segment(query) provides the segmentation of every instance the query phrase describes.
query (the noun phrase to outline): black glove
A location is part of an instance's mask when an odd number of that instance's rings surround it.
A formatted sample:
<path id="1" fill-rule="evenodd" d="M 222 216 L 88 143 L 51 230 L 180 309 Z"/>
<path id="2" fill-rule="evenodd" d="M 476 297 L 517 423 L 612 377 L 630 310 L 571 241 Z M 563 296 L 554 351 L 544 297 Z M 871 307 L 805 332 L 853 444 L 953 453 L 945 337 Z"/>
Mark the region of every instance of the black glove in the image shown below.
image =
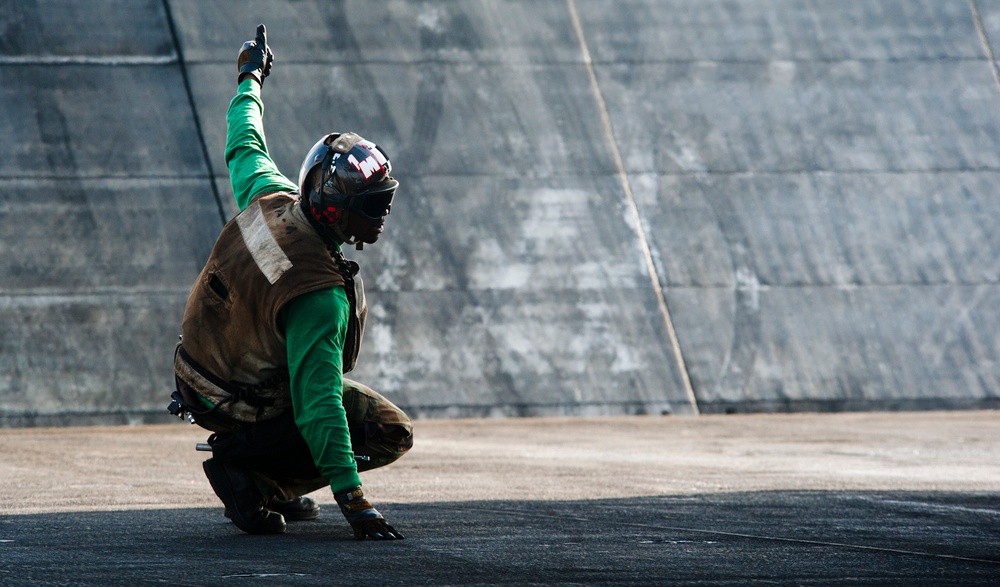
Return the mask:
<path id="1" fill-rule="evenodd" d="M 239 76 L 241 79 L 243 74 L 250 74 L 262 85 L 263 79 L 269 75 L 273 60 L 273 55 L 266 41 L 266 29 L 263 23 L 257 26 L 256 38 L 252 41 L 246 41 L 243 45 L 239 54 L 238 61 Z"/>
<path id="2" fill-rule="evenodd" d="M 343 514 L 352 527 L 356 539 L 361 540 L 368 538 L 375 540 L 392 540 L 401 539 L 405 537 L 384 521 L 383 517 L 365 498 L 360 486 L 345 492 L 335 494 L 335 498 Z"/>

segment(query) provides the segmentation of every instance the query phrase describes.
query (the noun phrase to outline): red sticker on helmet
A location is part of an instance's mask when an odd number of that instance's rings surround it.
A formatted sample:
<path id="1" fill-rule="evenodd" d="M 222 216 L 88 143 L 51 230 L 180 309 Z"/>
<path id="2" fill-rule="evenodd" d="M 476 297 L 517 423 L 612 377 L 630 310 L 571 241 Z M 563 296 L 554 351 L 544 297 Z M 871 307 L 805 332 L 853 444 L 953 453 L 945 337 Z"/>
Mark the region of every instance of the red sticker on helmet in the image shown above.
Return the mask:
<path id="1" fill-rule="evenodd" d="M 338 221 L 340 216 L 339 212 L 336 207 L 331 206 L 327 206 L 324 210 L 318 210 L 318 215 L 321 221 L 327 224 L 333 224 Z"/>

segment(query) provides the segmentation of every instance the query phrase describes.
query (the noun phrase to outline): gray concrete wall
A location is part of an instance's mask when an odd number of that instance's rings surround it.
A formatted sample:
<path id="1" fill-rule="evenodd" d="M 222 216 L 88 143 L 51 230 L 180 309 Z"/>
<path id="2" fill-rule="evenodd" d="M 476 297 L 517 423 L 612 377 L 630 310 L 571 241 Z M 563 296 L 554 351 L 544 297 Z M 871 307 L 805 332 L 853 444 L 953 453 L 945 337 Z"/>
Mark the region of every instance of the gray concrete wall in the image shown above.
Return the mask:
<path id="1" fill-rule="evenodd" d="M 0 341 L 0 426 L 161 420 L 172 385 L 170 365 L 186 294 L 225 219 L 235 212 L 222 155 L 237 49 L 265 21 L 277 60 L 264 89 L 269 150 L 284 174 L 294 177 L 304 151 L 324 132 L 354 130 L 384 146 L 403 185 L 381 242 L 359 253 L 373 316 L 356 376 L 422 417 L 515 415 L 1000 407 L 1000 351 L 994 333 L 1000 323 L 1000 236 L 994 228 L 1000 183 L 1000 92 L 991 48 L 1000 44 L 1000 6 L 979 0 L 806 3 L 794 1 L 571 1 L 391 2 L 203 2 L 196 0 L 10 2 L 0 13 Z"/>

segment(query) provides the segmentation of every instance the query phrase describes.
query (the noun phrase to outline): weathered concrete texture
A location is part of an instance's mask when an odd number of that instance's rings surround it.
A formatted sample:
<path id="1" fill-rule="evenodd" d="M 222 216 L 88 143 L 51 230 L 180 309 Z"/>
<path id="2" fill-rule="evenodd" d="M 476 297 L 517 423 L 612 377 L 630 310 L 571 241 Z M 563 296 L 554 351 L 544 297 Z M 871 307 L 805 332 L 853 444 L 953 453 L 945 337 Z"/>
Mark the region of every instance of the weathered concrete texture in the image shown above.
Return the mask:
<path id="1" fill-rule="evenodd" d="M 956 171 L 996 168 L 1000 159 L 1000 117 L 994 108 L 998 89 L 987 60 L 842 61 L 695 62 L 597 66 L 628 171 L 633 172 L 768 172 L 865 171 L 869 172 Z"/>
<path id="2" fill-rule="evenodd" d="M 6 139 L 0 149 L 0 205 L 3 237 L 0 241 L 0 373 L 0 424 L 11 425 L 142 421 L 142 412 L 160 412 L 169 380 L 170 348 L 174 343 L 186 293 L 222 224 L 162 1 L 73 3 L 40 1 L 9 3 L 0 17 L 0 105 L 0 131 Z"/>
<path id="3" fill-rule="evenodd" d="M 997 81 L 977 31 L 976 2 L 844 2 L 829 10 L 798 2 L 662 4 L 631 2 L 621 11 L 582 2 L 581 17 L 600 86 L 675 324 L 700 408 L 706 411 L 1000 406 L 997 384 L 998 348 L 988 324 L 995 324 L 999 242 L 990 223 L 1000 152 L 1000 116 Z M 992 24 L 992 5 L 984 21 Z"/>
<path id="4" fill-rule="evenodd" d="M 374 313 L 357 376 L 421 416 L 960 407 L 990 407 L 1000 401 L 996 324 L 1000 241 L 991 226 L 1000 174 L 1000 91 L 986 47 L 1000 46 L 1000 7 L 965 0 L 820 3 L 739 1 L 393 2 L 374 10 L 369 2 L 94 1 L 41 0 L 15 3 L 0 12 L 0 195 L 0 303 L 4 308 L 0 424 L 142 420 L 160 413 L 171 385 L 170 359 L 187 291 L 224 220 L 236 213 L 222 155 L 236 53 L 262 21 L 278 60 L 264 87 L 268 146 L 281 171 L 294 179 L 304 151 L 326 131 L 354 130 L 384 146 L 403 185 L 381 242 L 359 253 Z M 656 288 L 662 288 L 671 322 L 665 321 Z"/>
<path id="5" fill-rule="evenodd" d="M 960 408 L 1000 406 L 995 394 L 997 357 L 992 335 L 983 332 L 979 325 L 993 321 L 1000 291 L 990 286 L 934 286 L 843 289 L 831 288 L 777 288 L 765 291 L 740 290 L 735 298 L 730 290 L 675 288 L 669 299 L 677 314 L 677 327 L 687 344 L 706 352 L 688 354 L 688 365 L 705 411 L 740 411 L 805 409 L 816 410 L 870 409 L 924 409 L 935 406 Z M 716 329 L 705 328 L 707 320 Z"/>
<path id="6" fill-rule="evenodd" d="M 164 27 L 164 13 L 162 0 L 101 0 L 84 4 L 62 0 L 29 0 L 20 2 L 7 2 L 4 7 L 0 40 L 0 61 L 17 61 L 19 57 L 29 64 L 40 61 L 69 62 L 138 58 L 151 60 L 176 57 L 169 27 Z"/>
<path id="7" fill-rule="evenodd" d="M 559 2 L 540 3 L 529 0 L 479 0 L 461 3 L 391 2 L 374 10 L 363 0 L 343 0 L 339 2 L 274 2 L 263 0 L 240 1 L 238 10 L 228 3 L 206 3 L 195 0 L 171 0 L 171 5 L 186 60 L 192 63 L 231 63 L 239 45 L 233 48 L 230 38 L 242 38 L 260 22 L 265 22 L 274 40 L 277 63 L 329 63 L 354 64 L 442 62 L 532 64 L 558 62 L 580 62 L 582 57 L 566 4 Z"/>
<path id="8" fill-rule="evenodd" d="M 162 410 L 163 401 L 162 373 L 169 368 L 170 355 L 161 352 L 175 341 L 189 281 L 200 269 L 201 259 L 216 237 L 218 224 L 177 222 L 180 214 L 209 218 L 218 213 L 203 179 L 128 178 L 34 179 L 0 179 L 0 212 L 4 219 L 4 238 L 0 243 L 0 272 L 6 277 L 0 288 L 0 381 L 4 424 L 112 422 L 142 421 L 127 412 Z"/>
<path id="9" fill-rule="evenodd" d="M 635 183 L 640 206 L 646 212 L 661 273 L 670 285 L 668 297 L 702 409 L 752 410 L 765 409 L 834 409 L 996 406 L 998 350 L 991 330 L 982 326 L 995 322 L 1000 243 L 990 221 L 998 212 L 991 190 L 998 180 L 995 172 L 905 173 L 901 174 L 719 174 L 642 176 Z"/>
<path id="10" fill-rule="evenodd" d="M 754 277 L 761 287 L 794 286 L 897 286 L 994 284 L 1000 279 L 1000 236 L 994 229 L 993 220 L 1000 212 L 1000 201 L 987 195 L 1000 180 L 996 171 L 970 171 L 950 173 L 931 172 L 893 173 L 795 173 L 645 175 L 633 177 L 637 200 L 652 228 L 648 236 L 655 245 L 660 270 L 670 285 L 692 287 L 723 287 L 748 286 Z"/>
<path id="11" fill-rule="evenodd" d="M 979 59 L 983 57 L 967 2 L 959 0 L 889 0 L 875 3 L 854 0 L 827 7 L 821 3 L 792 0 L 746 0 L 735 2 L 723 0 L 705 0 L 693 3 L 682 0 L 651 2 L 644 0 L 624 0 L 613 6 L 599 0 L 576 0 L 593 59 L 599 63 L 623 62 L 693 61 L 870 60 L 962 58 Z"/>
<path id="12" fill-rule="evenodd" d="M 0 297 L 1 321 L 5 334 L 2 352 L 19 359 L 6 365 L 0 382 L 4 387 L 4 424 L 13 426 L 46 424 L 141 423 L 145 414 L 155 414 L 164 408 L 163 383 L 152 382 L 146 374 L 157 374 L 169 368 L 172 357 L 151 354 L 147 349 L 163 346 L 164 341 L 176 341 L 176 333 L 169 327 L 157 329 L 164 315 L 179 315 L 183 307 L 177 303 L 178 292 L 169 295 L 149 293 L 18 297 L 13 300 Z M 149 324 L 147 328 L 135 333 L 128 333 L 137 324 Z"/>
<path id="13" fill-rule="evenodd" d="M 2 291 L 13 294 L 42 293 L 92 293 L 96 291 L 141 289 L 153 292 L 187 290 L 190 284 L 177 281 L 201 270 L 203 252 L 215 241 L 218 229 L 218 212 L 204 179 L 163 179 L 138 177 L 128 178 L 24 179 L 0 180 L 5 189 L 0 194 L 0 210 L 4 218 L 4 238 L 0 243 L 0 271 L 4 276 Z M 186 217 L 199 220 L 186 226 L 179 221 Z M 215 214 L 215 226 L 203 221 Z"/>
<path id="14" fill-rule="evenodd" d="M 28 177 L 83 178 L 123 178 L 204 176 L 206 170 L 181 77 L 176 68 L 142 65 L 116 67 L 104 65 L 1 65 L 0 72 L 5 81 L 0 94 L 8 115 L 1 117 L 0 129 L 8 139 L 0 165 L 0 179 Z"/>

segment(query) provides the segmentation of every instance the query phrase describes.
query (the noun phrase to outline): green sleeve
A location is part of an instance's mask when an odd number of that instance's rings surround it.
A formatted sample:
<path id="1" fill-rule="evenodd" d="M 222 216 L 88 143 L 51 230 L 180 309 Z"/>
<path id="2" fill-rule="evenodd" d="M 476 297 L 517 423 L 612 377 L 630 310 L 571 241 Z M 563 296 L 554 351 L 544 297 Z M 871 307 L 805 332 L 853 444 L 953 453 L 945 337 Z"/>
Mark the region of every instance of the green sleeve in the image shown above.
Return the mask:
<path id="1" fill-rule="evenodd" d="M 316 465 L 335 493 L 361 485 L 351 444 L 346 414 L 342 401 L 342 354 L 350 309 L 344 287 L 335 287 L 301 295 L 285 305 L 283 311 L 292 402 L 295 421 L 311 452 Z"/>
<path id="2" fill-rule="evenodd" d="M 263 127 L 263 103 L 260 95 L 261 87 L 254 81 L 247 79 L 239 84 L 237 94 L 231 101 L 227 115 L 228 130 L 225 157 L 236 202 L 241 210 L 245 209 L 256 195 L 277 191 L 296 191 L 297 186 L 280 173 L 268 154 Z"/>

